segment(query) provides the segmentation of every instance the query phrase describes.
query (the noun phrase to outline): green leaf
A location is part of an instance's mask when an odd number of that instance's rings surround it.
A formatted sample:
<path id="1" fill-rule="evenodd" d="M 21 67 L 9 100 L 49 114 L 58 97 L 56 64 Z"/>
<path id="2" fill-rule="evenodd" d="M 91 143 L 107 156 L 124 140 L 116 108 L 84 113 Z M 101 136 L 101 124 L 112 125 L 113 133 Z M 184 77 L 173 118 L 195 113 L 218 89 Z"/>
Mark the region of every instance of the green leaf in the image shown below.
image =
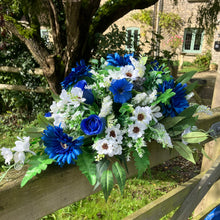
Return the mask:
<path id="1" fill-rule="evenodd" d="M 139 179 L 146 170 L 150 166 L 149 155 L 148 151 L 144 151 L 146 152 L 144 153 L 142 158 L 141 159 L 136 151 L 134 151 L 133 154 L 135 162 L 135 165 L 138 171 L 138 177 Z"/>
<path id="2" fill-rule="evenodd" d="M 52 125 L 53 127 L 53 123 L 41 114 L 38 114 L 37 117 L 38 122 L 39 126 L 44 127 L 46 128 L 48 125 Z"/>
<path id="3" fill-rule="evenodd" d="M 101 177 L 103 172 L 108 169 L 110 162 L 110 161 L 104 158 L 105 159 L 100 160 L 96 165 L 96 172 L 97 182 L 94 188 L 94 190 L 100 185 Z"/>
<path id="4" fill-rule="evenodd" d="M 78 165 L 81 172 L 86 176 L 92 186 L 93 185 L 96 183 L 96 166 L 94 162 L 95 159 L 93 154 L 88 154 L 90 153 L 83 152 L 83 153 L 79 155 L 77 161 L 77 165 Z"/>
<path id="5" fill-rule="evenodd" d="M 113 182 L 113 176 L 112 171 L 108 170 L 105 170 L 102 175 L 101 180 L 101 184 L 105 199 L 107 201 L 110 194 L 113 188 L 114 183 Z"/>
<path id="6" fill-rule="evenodd" d="M 46 128 L 39 127 L 35 127 L 33 128 L 25 128 L 24 130 L 27 134 L 29 136 L 32 138 L 37 138 L 42 136 L 43 130 Z"/>
<path id="7" fill-rule="evenodd" d="M 192 131 L 192 132 L 186 134 L 182 136 L 182 139 L 187 142 L 190 143 L 199 143 L 205 141 L 208 137 L 207 133 L 203 132 L 196 131 Z"/>
<path id="8" fill-rule="evenodd" d="M 178 116 L 182 116 L 187 118 L 192 117 L 195 113 L 197 109 L 197 108 L 200 106 L 196 104 L 194 105 L 189 107 L 183 110 Z"/>
<path id="9" fill-rule="evenodd" d="M 121 166 L 120 165 L 118 162 L 116 162 L 112 165 L 112 169 L 113 173 L 114 174 L 120 189 L 121 193 L 122 195 L 123 193 L 126 180 L 126 173 L 123 167 Z"/>
<path id="10" fill-rule="evenodd" d="M 198 81 L 194 81 L 196 82 L 191 83 L 188 85 L 187 85 L 186 89 L 185 87 L 187 93 L 189 93 L 194 90 L 194 89 L 198 87 Z"/>
<path id="11" fill-rule="evenodd" d="M 131 113 L 135 110 L 134 109 L 132 105 L 127 103 L 123 103 L 120 109 L 119 108 L 119 112 L 123 115 L 126 113 Z"/>
<path id="12" fill-rule="evenodd" d="M 39 155 L 33 156 L 31 157 L 31 161 L 28 163 L 31 165 L 28 169 L 24 177 L 21 182 L 21 187 L 22 187 L 31 179 L 38 174 L 40 174 L 42 170 L 46 170 L 48 165 L 53 163 L 54 161 L 53 159 L 49 159 L 48 156 L 49 155 L 44 154 L 40 156 Z"/>
<path id="13" fill-rule="evenodd" d="M 186 145 L 181 142 L 176 142 L 178 141 L 174 142 L 173 142 L 175 150 L 184 158 L 187 160 L 188 160 L 195 164 L 196 163 L 194 159 L 192 150 Z"/>
<path id="14" fill-rule="evenodd" d="M 165 92 L 160 95 L 154 103 L 152 103 L 152 107 L 153 106 L 160 103 L 160 102 L 165 104 L 169 104 L 169 102 L 170 98 L 174 96 L 176 93 L 172 91 L 174 90 L 170 89 L 167 89 Z"/>
<path id="15" fill-rule="evenodd" d="M 192 71 L 188 72 L 183 74 L 183 75 L 176 79 L 177 84 L 178 83 L 181 83 L 182 85 L 188 82 L 197 71 Z"/>
<path id="16" fill-rule="evenodd" d="M 185 118 L 186 117 L 175 116 L 177 117 L 168 117 L 162 120 L 161 123 L 165 126 L 166 130 L 167 130 L 173 127 Z"/>

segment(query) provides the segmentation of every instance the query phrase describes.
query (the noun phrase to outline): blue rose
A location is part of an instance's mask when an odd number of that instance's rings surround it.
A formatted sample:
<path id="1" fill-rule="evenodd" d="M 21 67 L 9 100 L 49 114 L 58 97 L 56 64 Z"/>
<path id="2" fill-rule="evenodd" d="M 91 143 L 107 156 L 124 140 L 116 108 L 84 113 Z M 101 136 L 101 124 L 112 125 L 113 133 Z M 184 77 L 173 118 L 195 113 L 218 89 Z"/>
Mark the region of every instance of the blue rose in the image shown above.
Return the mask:
<path id="1" fill-rule="evenodd" d="M 101 133 L 103 129 L 104 125 L 103 121 L 96 115 L 90 115 L 89 117 L 82 120 L 81 124 L 81 128 L 83 132 L 87 135 L 96 135 Z"/>

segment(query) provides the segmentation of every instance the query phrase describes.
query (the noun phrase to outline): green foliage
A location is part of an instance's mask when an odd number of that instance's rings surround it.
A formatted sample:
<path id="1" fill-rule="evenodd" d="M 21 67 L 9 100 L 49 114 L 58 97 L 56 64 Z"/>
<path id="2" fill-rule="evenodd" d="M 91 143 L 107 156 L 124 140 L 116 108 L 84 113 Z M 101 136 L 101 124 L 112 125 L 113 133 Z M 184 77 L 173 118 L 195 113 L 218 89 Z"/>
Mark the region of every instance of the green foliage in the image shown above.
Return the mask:
<path id="1" fill-rule="evenodd" d="M 195 164 L 196 163 L 194 158 L 193 155 L 193 151 L 186 145 L 181 142 L 175 141 L 177 142 L 173 142 L 174 146 L 174 148 L 181 156 L 187 160 L 188 160 Z"/>
<path id="2" fill-rule="evenodd" d="M 167 89 L 164 93 L 160 94 L 156 101 L 153 103 L 151 104 L 154 105 L 161 103 L 168 104 L 169 104 L 169 102 L 170 98 L 174 96 L 176 93 L 171 90 L 173 89 Z"/>
<path id="3" fill-rule="evenodd" d="M 135 165 L 138 171 L 138 178 L 140 178 L 146 170 L 150 166 L 149 155 L 148 151 L 145 148 L 145 151 L 142 157 L 141 158 L 135 150 L 133 153 L 134 158 L 135 162 Z"/>
<path id="4" fill-rule="evenodd" d="M 126 173 L 123 167 L 121 166 L 120 165 L 118 162 L 115 162 L 112 166 L 112 170 L 115 177 L 119 186 L 122 196 L 123 194 L 124 188 L 126 180 Z"/>
<path id="5" fill-rule="evenodd" d="M 83 153 L 78 156 L 77 161 L 77 166 L 79 166 L 80 171 L 86 176 L 89 181 L 91 185 L 95 185 L 96 181 L 96 166 L 94 162 L 95 158 L 94 158 L 93 154 L 88 153 L 84 151 Z"/>
<path id="6" fill-rule="evenodd" d="M 43 154 L 43 155 L 32 156 L 31 161 L 28 163 L 31 165 L 28 169 L 28 170 L 25 175 L 23 179 L 22 178 L 21 187 L 22 187 L 31 179 L 38 174 L 40 174 L 42 170 L 46 170 L 46 169 L 48 165 L 53 163 L 54 161 L 53 159 L 49 159 L 47 154 Z"/>
<path id="7" fill-rule="evenodd" d="M 24 85 L 31 89 L 41 86 L 46 87 L 46 80 L 43 76 L 30 74 L 27 72 L 35 70 L 34 68 L 38 67 L 33 58 L 28 51 L 25 45 L 20 42 L 16 37 L 12 37 L 8 39 L 7 46 L 5 50 L 0 50 L 1 65 L 5 66 L 16 67 L 22 68 L 21 69 L 20 73 L 10 73 L 0 72 L 0 79 L 1 83 L 5 84 L 18 85 Z M 0 107 L 0 112 L 4 112 L 8 110 L 22 114 L 25 112 L 33 118 L 35 117 L 37 113 L 41 111 L 45 112 L 48 111 L 52 99 L 49 93 L 43 94 L 32 92 L 27 92 L 4 90 L 0 90 L 1 103 L 4 108 Z"/>
<path id="8" fill-rule="evenodd" d="M 105 170 L 102 175 L 101 180 L 101 184 L 105 199 L 107 201 L 110 194 L 113 188 L 113 186 L 114 184 L 112 171 L 108 170 Z"/>
<path id="9" fill-rule="evenodd" d="M 197 66 L 205 68 L 205 69 L 209 69 L 210 62 L 212 58 L 211 55 L 211 51 L 207 51 L 205 54 L 197 55 L 195 60 L 194 62 Z"/>
<path id="10" fill-rule="evenodd" d="M 182 18 L 179 15 L 172 12 L 167 13 L 161 12 L 159 16 L 160 16 L 159 24 L 161 28 L 169 34 L 173 35 L 178 34 L 182 27 L 184 23 Z"/>
<path id="11" fill-rule="evenodd" d="M 142 10 L 138 13 L 131 14 L 133 15 L 131 16 L 133 20 L 138 21 L 144 25 L 147 26 L 152 26 L 153 24 L 153 10 Z"/>
<path id="12" fill-rule="evenodd" d="M 201 132 L 197 132 L 193 131 L 195 132 L 191 132 L 184 135 L 182 137 L 183 140 L 189 143 L 199 143 L 205 141 L 208 137 L 207 133 Z"/>
<path id="13" fill-rule="evenodd" d="M 197 71 L 191 71 L 189 72 L 188 72 L 182 75 L 178 78 L 176 80 L 177 83 L 181 83 L 182 85 L 188 82 L 196 72 Z"/>

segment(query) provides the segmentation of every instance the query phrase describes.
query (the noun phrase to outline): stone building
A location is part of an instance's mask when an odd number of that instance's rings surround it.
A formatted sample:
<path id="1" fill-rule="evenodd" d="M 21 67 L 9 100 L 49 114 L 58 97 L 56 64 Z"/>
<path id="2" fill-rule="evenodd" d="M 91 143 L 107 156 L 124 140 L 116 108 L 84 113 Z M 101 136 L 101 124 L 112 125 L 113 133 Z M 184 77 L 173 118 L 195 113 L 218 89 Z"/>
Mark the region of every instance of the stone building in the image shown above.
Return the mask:
<path id="1" fill-rule="evenodd" d="M 134 21 L 131 17 L 133 16 L 131 15 L 141 11 L 139 10 L 134 10 L 127 14 L 123 17 L 114 23 L 120 28 L 125 27 L 129 36 L 132 36 L 134 41 L 137 41 L 137 34 L 141 35 L 139 40 L 144 41 L 146 36 L 149 40 L 152 36 L 152 30 L 158 33 L 159 31 L 164 38 L 161 42 L 159 46 L 161 51 L 165 49 L 169 50 L 168 41 L 172 36 L 166 33 L 166 30 L 160 30 L 159 24 L 159 13 L 162 12 L 167 13 L 172 12 L 179 15 L 183 19 L 183 24 L 178 34 L 182 38 L 182 42 L 176 51 L 178 55 L 176 57 L 179 61 L 181 66 L 183 61 L 187 61 L 191 62 L 195 59 L 196 55 L 203 54 L 207 52 L 207 51 L 211 51 L 212 58 L 212 62 L 218 64 L 218 67 L 220 67 L 220 22 L 215 32 L 214 37 L 210 42 L 209 38 L 204 30 L 198 28 L 196 20 L 198 6 L 202 4 L 205 0 L 178 0 L 178 4 L 174 4 L 173 0 L 159 0 L 155 5 L 144 10 L 152 10 L 154 18 L 152 27 L 143 27 L 140 22 Z M 143 48 L 143 52 L 147 52 L 149 49 L 149 45 L 147 45 Z M 220 20 L 220 13 L 219 15 L 219 22 Z M 217 69 L 220 70 L 220 68 Z"/>

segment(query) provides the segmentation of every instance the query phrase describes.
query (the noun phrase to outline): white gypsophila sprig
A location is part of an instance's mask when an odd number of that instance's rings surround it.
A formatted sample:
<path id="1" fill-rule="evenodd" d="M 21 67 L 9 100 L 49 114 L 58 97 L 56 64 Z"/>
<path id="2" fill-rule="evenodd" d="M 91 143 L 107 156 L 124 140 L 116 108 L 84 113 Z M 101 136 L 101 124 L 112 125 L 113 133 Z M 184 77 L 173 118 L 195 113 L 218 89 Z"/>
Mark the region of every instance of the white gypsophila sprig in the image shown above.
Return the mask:
<path id="1" fill-rule="evenodd" d="M 146 147 L 147 146 L 146 142 L 145 142 L 143 137 L 141 138 L 139 138 L 135 141 L 134 146 L 135 149 L 138 154 L 139 157 L 142 158 L 145 151 L 144 151 L 143 147 Z"/>
<path id="2" fill-rule="evenodd" d="M 152 112 L 151 108 L 147 106 L 143 107 L 137 106 L 134 111 L 133 113 L 134 117 L 133 115 L 130 119 L 133 121 L 135 121 L 145 124 L 146 126 L 149 125 L 149 124 L 152 119 Z"/>
<path id="3" fill-rule="evenodd" d="M 204 113 L 208 115 L 212 115 L 213 113 L 210 108 L 210 107 L 203 105 L 199 105 L 196 111 L 196 113 Z"/>
<path id="4" fill-rule="evenodd" d="M 1 154 L 5 160 L 5 164 L 10 165 L 11 160 L 13 159 L 13 155 L 12 151 L 8 148 L 3 147 L 3 148 L 0 149 L 1 153 Z"/>
<path id="5" fill-rule="evenodd" d="M 122 144 L 123 136 L 124 132 L 121 130 L 120 129 L 120 124 L 116 124 L 115 126 L 107 127 L 105 131 L 106 133 L 106 139 L 111 139 L 111 138 L 115 140 L 115 142 L 119 143 L 117 144 Z"/>
<path id="6" fill-rule="evenodd" d="M 129 125 L 128 130 L 128 137 L 132 137 L 131 138 L 136 140 L 137 139 L 143 136 L 144 132 L 146 128 L 146 125 L 144 123 L 136 122 L 136 123 Z"/>
<path id="7" fill-rule="evenodd" d="M 110 96 L 106 96 L 103 100 L 101 110 L 100 109 L 99 117 L 105 117 L 110 114 L 111 114 L 112 110 L 112 108 L 113 102 L 111 97 Z"/>
<path id="8" fill-rule="evenodd" d="M 159 143 L 163 145 L 163 147 L 167 147 L 166 146 L 170 148 L 173 148 L 173 145 L 170 137 L 165 128 L 163 124 L 159 123 L 157 123 L 157 124 L 153 126 L 154 130 L 152 138 L 156 140 Z"/>
<path id="9" fill-rule="evenodd" d="M 115 155 L 121 155 L 122 153 L 122 147 L 112 139 L 108 139 L 104 138 L 105 139 L 101 139 L 94 143 L 92 147 L 94 149 L 98 152 L 96 153 L 103 155 L 101 154 L 107 155 L 111 157 L 113 157 Z"/>

